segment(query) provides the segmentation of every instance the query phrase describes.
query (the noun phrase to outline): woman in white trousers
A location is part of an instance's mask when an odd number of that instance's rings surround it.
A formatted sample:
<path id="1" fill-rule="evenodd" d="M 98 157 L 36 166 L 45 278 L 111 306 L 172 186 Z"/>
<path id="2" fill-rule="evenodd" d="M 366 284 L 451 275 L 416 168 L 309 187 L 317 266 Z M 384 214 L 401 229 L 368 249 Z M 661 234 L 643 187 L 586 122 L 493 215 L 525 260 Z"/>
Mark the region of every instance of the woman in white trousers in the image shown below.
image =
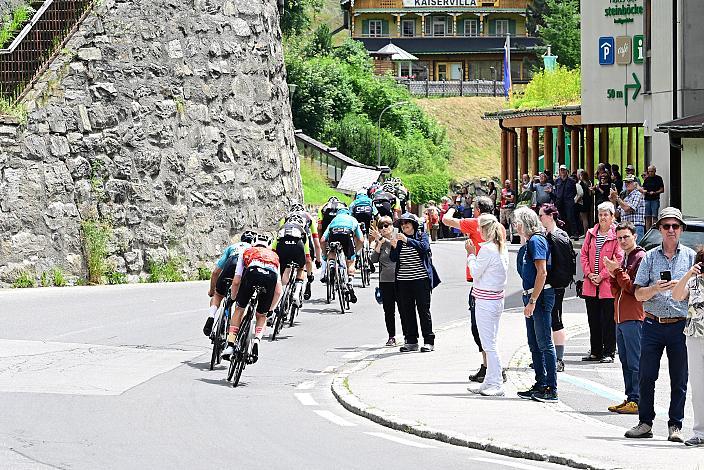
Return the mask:
<path id="1" fill-rule="evenodd" d="M 500 319 L 504 306 L 504 293 L 507 282 L 507 275 L 509 259 L 504 233 L 501 225 L 493 215 L 485 214 L 479 217 L 479 227 L 484 241 L 480 247 L 475 246 L 471 240 L 467 240 L 465 246 L 467 253 L 467 264 L 474 279 L 472 294 L 476 302 L 476 321 L 482 345 L 487 357 L 487 372 L 483 384 L 478 388 L 468 388 L 469 391 L 487 396 L 504 396 L 501 362 L 497 350 L 497 339 Z"/>

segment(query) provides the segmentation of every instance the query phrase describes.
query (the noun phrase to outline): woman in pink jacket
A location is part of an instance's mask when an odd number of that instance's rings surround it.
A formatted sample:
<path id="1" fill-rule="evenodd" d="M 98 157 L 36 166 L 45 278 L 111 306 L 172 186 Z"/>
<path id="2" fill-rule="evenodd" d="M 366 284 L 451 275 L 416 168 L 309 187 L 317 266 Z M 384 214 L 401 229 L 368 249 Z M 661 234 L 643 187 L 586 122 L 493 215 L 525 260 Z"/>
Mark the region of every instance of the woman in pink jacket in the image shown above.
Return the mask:
<path id="1" fill-rule="evenodd" d="M 617 242 L 614 221 L 614 206 L 611 202 L 607 201 L 598 205 L 598 224 L 587 232 L 581 252 L 581 263 L 584 274 L 583 293 L 585 300 L 589 326 L 591 350 L 589 354 L 581 359 L 585 361 L 599 361 L 603 363 L 613 363 L 616 345 L 614 314 L 614 299 L 611 289 L 611 280 L 608 270 L 603 262 L 604 257 L 611 259 L 615 256 L 619 263 L 623 260 L 623 252 Z"/>

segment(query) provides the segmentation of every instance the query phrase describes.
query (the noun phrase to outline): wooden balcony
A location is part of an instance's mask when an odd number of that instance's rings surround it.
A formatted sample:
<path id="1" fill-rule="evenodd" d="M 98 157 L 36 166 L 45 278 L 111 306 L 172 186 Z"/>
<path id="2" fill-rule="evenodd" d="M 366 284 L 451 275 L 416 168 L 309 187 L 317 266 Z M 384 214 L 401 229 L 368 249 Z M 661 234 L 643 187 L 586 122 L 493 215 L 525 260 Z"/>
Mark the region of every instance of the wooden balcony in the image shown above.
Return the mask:
<path id="1" fill-rule="evenodd" d="M 355 9 L 374 9 L 385 8 L 397 10 L 403 9 L 403 0 L 355 0 Z M 526 9 L 530 0 L 497 0 L 493 1 L 479 0 L 477 2 L 477 8 L 485 7 L 498 8 L 513 8 Z M 444 11 L 451 10 L 452 7 L 442 8 L 437 7 L 438 11 Z"/>

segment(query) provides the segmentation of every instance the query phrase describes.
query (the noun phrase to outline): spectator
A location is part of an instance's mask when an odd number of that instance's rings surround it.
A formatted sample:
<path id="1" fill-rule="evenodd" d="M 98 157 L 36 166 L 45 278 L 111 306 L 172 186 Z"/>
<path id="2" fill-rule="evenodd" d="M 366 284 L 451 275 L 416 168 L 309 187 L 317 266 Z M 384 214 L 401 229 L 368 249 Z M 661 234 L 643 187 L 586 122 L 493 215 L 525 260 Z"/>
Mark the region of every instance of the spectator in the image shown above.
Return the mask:
<path id="1" fill-rule="evenodd" d="M 488 196 L 491 200 L 494 207 L 496 211 L 497 206 L 498 192 L 495 184 L 494 181 L 489 181 L 488 186 Z"/>
<path id="2" fill-rule="evenodd" d="M 431 200 L 426 208 L 424 212 L 425 219 L 427 226 L 427 231 L 430 235 L 432 241 L 436 241 L 438 237 L 439 225 L 439 211 L 437 207 L 435 202 Z"/>
<path id="3" fill-rule="evenodd" d="M 612 189 L 610 177 L 605 171 L 599 177 L 598 183 L 594 189 L 594 203 L 597 207 L 608 200 L 611 189 Z"/>
<path id="4" fill-rule="evenodd" d="M 547 177 L 545 173 L 541 173 L 539 176 L 539 182 L 535 183 L 533 186 L 536 195 L 535 198 L 536 206 L 538 209 L 544 204 L 551 203 L 553 196 L 553 188 L 551 184 L 547 182 Z"/>
<path id="5" fill-rule="evenodd" d="M 482 238 L 488 241 L 482 244 L 481 253 L 477 255 L 477 247 L 470 238 L 465 245 L 467 252 L 467 265 L 474 275 L 475 283 L 471 293 L 475 300 L 476 320 L 482 345 L 485 345 L 485 355 L 488 363 L 485 377 L 481 386 L 477 390 L 470 388 L 469 390 L 487 396 L 504 396 L 501 362 L 497 350 L 497 338 L 500 318 L 504 308 L 504 290 L 507 282 L 508 254 L 503 227 L 499 224 L 497 219 L 492 214 L 484 214 L 479 217 L 478 222 Z"/>
<path id="6" fill-rule="evenodd" d="M 649 230 L 657 216 L 658 216 L 660 204 L 660 196 L 664 191 L 664 183 L 662 178 L 656 174 L 656 167 L 652 165 L 647 168 L 647 176 L 644 178 L 642 188 L 638 189 L 644 196 L 646 206 L 645 209 L 645 230 Z"/>
<path id="7" fill-rule="evenodd" d="M 692 391 L 694 422 L 693 430 L 694 435 L 684 443 L 688 446 L 704 446 L 704 397 L 702 393 L 704 389 L 704 279 L 702 275 L 704 262 L 704 247 L 700 246 L 696 254 L 695 263 L 692 267 L 682 278 L 673 289 L 672 294 L 673 299 L 678 301 L 689 299 L 689 305 L 685 329 L 689 375 L 689 381 Z"/>
<path id="8" fill-rule="evenodd" d="M 634 176 L 627 176 L 624 181 L 625 185 L 626 196 L 622 199 L 615 190 L 611 189 L 609 198 L 612 203 L 617 207 L 617 211 L 621 222 L 631 222 L 635 227 L 637 236 L 636 243 L 640 241 L 643 237 L 645 232 L 645 203 L 642 194 L 638 190 L 636 181 Z"/>
<path id="9" fill-rule="evenodd" d="M 562 319 L 562 305 L 565 292 L 565 288 L 553 288 L 555 295 L 554 305 L 551 311 L 551 322 L 552 336 L 557 358 L 557 372 L 564 372 L 564 355 L 566 340 L 566 336 Z M 571 245 L 568 234 L 559 227 L 565 225 L 559 218 L 559 213 L 556 207 L 552 204 L 546 204 L 541 207 L 538 214 L 540 221 L 546 231 L 546 235 L 549 237 L 566 239 L 565 242 Z"/>
<path id="10" fill-rule="evenodd" d="M 419 347 L 418 342 L 418 320 L 419 318 L 424 342 L 421 352 L 430 352 L 434 350 L 434 334 L 432 330 L 432 321 L 430 309 L 432 289 L 441 283 L 432 263 L 429 239 L 428 235 L 419 230 L 419 222 L 415 215 L 405 212 L 397 221 L 400 226 L 400 231 L 391 241 L 392 250 L 390 254 L 391 261 L 396 262 L 396 297 L 405 338 L 405 345 L 400 347 L 401 352 L 417 351 Z"/>
<path id="11" fill-rule="evenodd" d="M 663 240 L 660 245 L 648 251 L 641 263 L 635 279 L 635 298 L 643 303 L 645 314 L 641 342 L 639 424 L 626 432 L 625 436 L 629 438 L 643 438 L 652 437 L 652 426 L 655 415 L 654 404 L 655 383 L 658 377 L 663 350 L 667 352 L 671 394 L 670 399 L 668 427 L 668 440 L 674 442 L 683 442 L 681 431 L 685 405 L 688 375 L 687 360 L 687 347 L 684 332 L 688 306 L 686 301 L 675 299 L 671 292 L 677 281 L 685 276 L 695 262 L 696 252 L 678 242 L 685 225 L 680 210 L 673 207 L 666 207 L 661 212 L 656 224 Z"/>
<path id="12" fill-rule="evenodd" d="M 617 194 L 620 194 L 623 189 L 623 180 L 619 170 L 619 165 L 615 164 L 612 164 L 611 167 L 612 183 L 616 186 Z"/>
<path id="13" fill-rule="evenodd" d="M 581 224 L 581 231 L 586 235 L 587 231 L 591 226 L 591 221 L 594 208 L 594 192 L 589 175 L 586 171 L 582 170 L 579 174 L 579 178 L 578 183 L 581 187 L 583 192 L 582 201 L 576 209 L 578 213 L 579 221 Z"/>
<path id="14" fill-rule="evenodd" d="M 629 164 L 626 167 L 626 177 L 624 177 L 624 181 L 628 176 L 632 176 L 634 177 L 636 182 L 639 186 L 641 185 L 641 181 L 639 177 L 635 174 L 635 169 L 633 165 Z"/>
<path id="15" fill-rule="evenodd" d="M 536 383 L 529 389 L 518 393 L 519 398 L 551 403 L 558 402 L 556 367 L 556 355 L 551 336 L 551 314 L 555 297 L 554 289 L 547 282 L 547 264 L 550 254 L 548 241 L 542 234 L 542 229 L 537 214 L 529 208 L 521 208 L 516 210 L 515 218 L 517 231 L 527 241 L 520 250 L 517 259 L 517 269 L 522 279 L 524 312 L 528 342 L 532 357 Z"/>
<path id="16" fill-rule="evenodd" d="M 532 191 L 532 183 L 529 175 L 528 174 L 524 174 L 522 175 L 521 188 L 521 192 L 530 191 Z"/>
<path id="17" fill-rule="evenodd" d="M 616 323 L 616 338 L 619 357 L 621 364 L 625 387 L 626 399 L 620 404 L 608 407 L 609 411 L 621 414 L 638 414 L 639 390 L 639 367 L 641 347 L 641 336 L 644 313 L 642 304 L 634 296 L 635 288 L 633 284 L 640 264 L 645 255 L 645 250 L 636 244 L 636 228 L 631 222 L 621 222 L 616 228 L 616 234 L 619 245 L 624 253 L 623 262 L 605 257 L 603 261 L 612 279 L 611 286 L 612 293 L 615 299 L 614 314 L 614 319 Z"/>
<path id="18" fill-rule="evenodd" d="M 549 170 L 545 169 L 543 172 L 543 174 L 545 174 L 547 182 L 548 183 L 552 185 L 554 188 L 554 180 L 553 176 Z"/>
<path id="19" fill-rule="evenodd" d="M 440 209 L 440 221 L 442 222 L 444 218 L 445 214 L 446 214 L 450 207 L 450 199 L 445 196 L 441 199 L 442 203 Z M 450 232 L 449 227 L 441 223 L 440 230 L 441 238 L 450 238 Z"/>
<path id="20" fill-rule="evenodd" d="M 395 332 L 396 334 L 395 310 L 396 302 L 395 283 L 396 263 L 390 259 L 391 247 L 391 240 L 394 236 L 394 232 L 391 217 L 385 216 L 379 219 L 376 229 L 372 228 L 370 231 L 370 237 L 376 241 L 375 246 L 371 256 L 372 263 L 379 263 L 379 289 L 381 296 L 388 336 L 386 346 L 396 346 Z"/>
<path id="21" fill-rule="evenodd" d="M 504 187 L 501 193 L 500 216 L 500 222 L 505 228 L 506 232 L 509 236 L 508 241 L 511 242 L 513 238 L 513 229 L 514 219 L 513 215 L 515 207 L 515 194 L 512 189 L 510 180 L 507 179 L 504 183 Z"/>
<path id="22" fill-rule="evenodd" d="M 571 178 L 565 165 L 560 165 L 559 170 L 559 176 L 555 183 L 556 205 L 558 210 L 567 224 L 566 230 L 571 237 L 576 235 L 575 212 L 575 196 L 577 196 L 576 183 L 575 179 Z"/>
<path id="23" fill-rule="evenodd" d="M 614 299 L 611 289 L 611 278 L 608 271 L 603 264 L 603 257 L 615 259 L 620 263 L 623 258 L 623 253 L 617 242 L 614 223 L 614 207 L 612 203 L 607 201 L 598 206 L 598 223 L 587 232 L 581 251 L 580 259 L 584 276 L 583 291 L 586 307 L 590 332 L 590 353 L 581 360 L 586 361 L 599 361 L 603 363 L 613 363 L 616 347 L 616 329 L 614 319 Z"/>
<path id="24" fill-rule="evenodd" d="M 481 196 L 476 199 L 473 210 L 473 214 L 474 218 L 463 218 L 458 220 L 453 218 L 448 218 L 447 221 L 450 226 L 459 230 L 471 240 L 476 248 L 476 252 L 479 252 L 485 240 L 483 237 L 479 227 L 479 217 L 484 214 L 490 214 L 494 211 L 489 198 L 485 196 Z M 480 351 L 483 359 L 482 364 L 477 372 L 469 376 L 469 381 L 482 382 L 485 377 L 487 369 L 487 357 L 482 344 L 476 321 L 475 298 L 472 294 L 473 287 L 470 287 L 469 297 L 468 304 L 469 302 L 471 330 L 474 340 Z M 466 267 L 466 281 L 472 283 L 473 279 L 471 273 L 471 269 L 468 264 Z M 505 237 L 505 230 L 503 232 Z"/>

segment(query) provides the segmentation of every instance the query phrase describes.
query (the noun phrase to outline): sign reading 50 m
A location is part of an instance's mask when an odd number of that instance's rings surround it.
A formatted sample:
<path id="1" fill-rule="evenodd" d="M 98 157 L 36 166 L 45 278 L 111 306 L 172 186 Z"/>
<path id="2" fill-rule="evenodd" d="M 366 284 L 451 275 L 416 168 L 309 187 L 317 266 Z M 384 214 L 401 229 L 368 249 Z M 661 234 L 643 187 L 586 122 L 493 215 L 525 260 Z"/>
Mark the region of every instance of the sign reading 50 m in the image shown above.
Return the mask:
<path id="1" fill-rule="evenodd" d="M 406 7 L 477 7 L 477 0 L 403 0 L 403 6 Z"/>

